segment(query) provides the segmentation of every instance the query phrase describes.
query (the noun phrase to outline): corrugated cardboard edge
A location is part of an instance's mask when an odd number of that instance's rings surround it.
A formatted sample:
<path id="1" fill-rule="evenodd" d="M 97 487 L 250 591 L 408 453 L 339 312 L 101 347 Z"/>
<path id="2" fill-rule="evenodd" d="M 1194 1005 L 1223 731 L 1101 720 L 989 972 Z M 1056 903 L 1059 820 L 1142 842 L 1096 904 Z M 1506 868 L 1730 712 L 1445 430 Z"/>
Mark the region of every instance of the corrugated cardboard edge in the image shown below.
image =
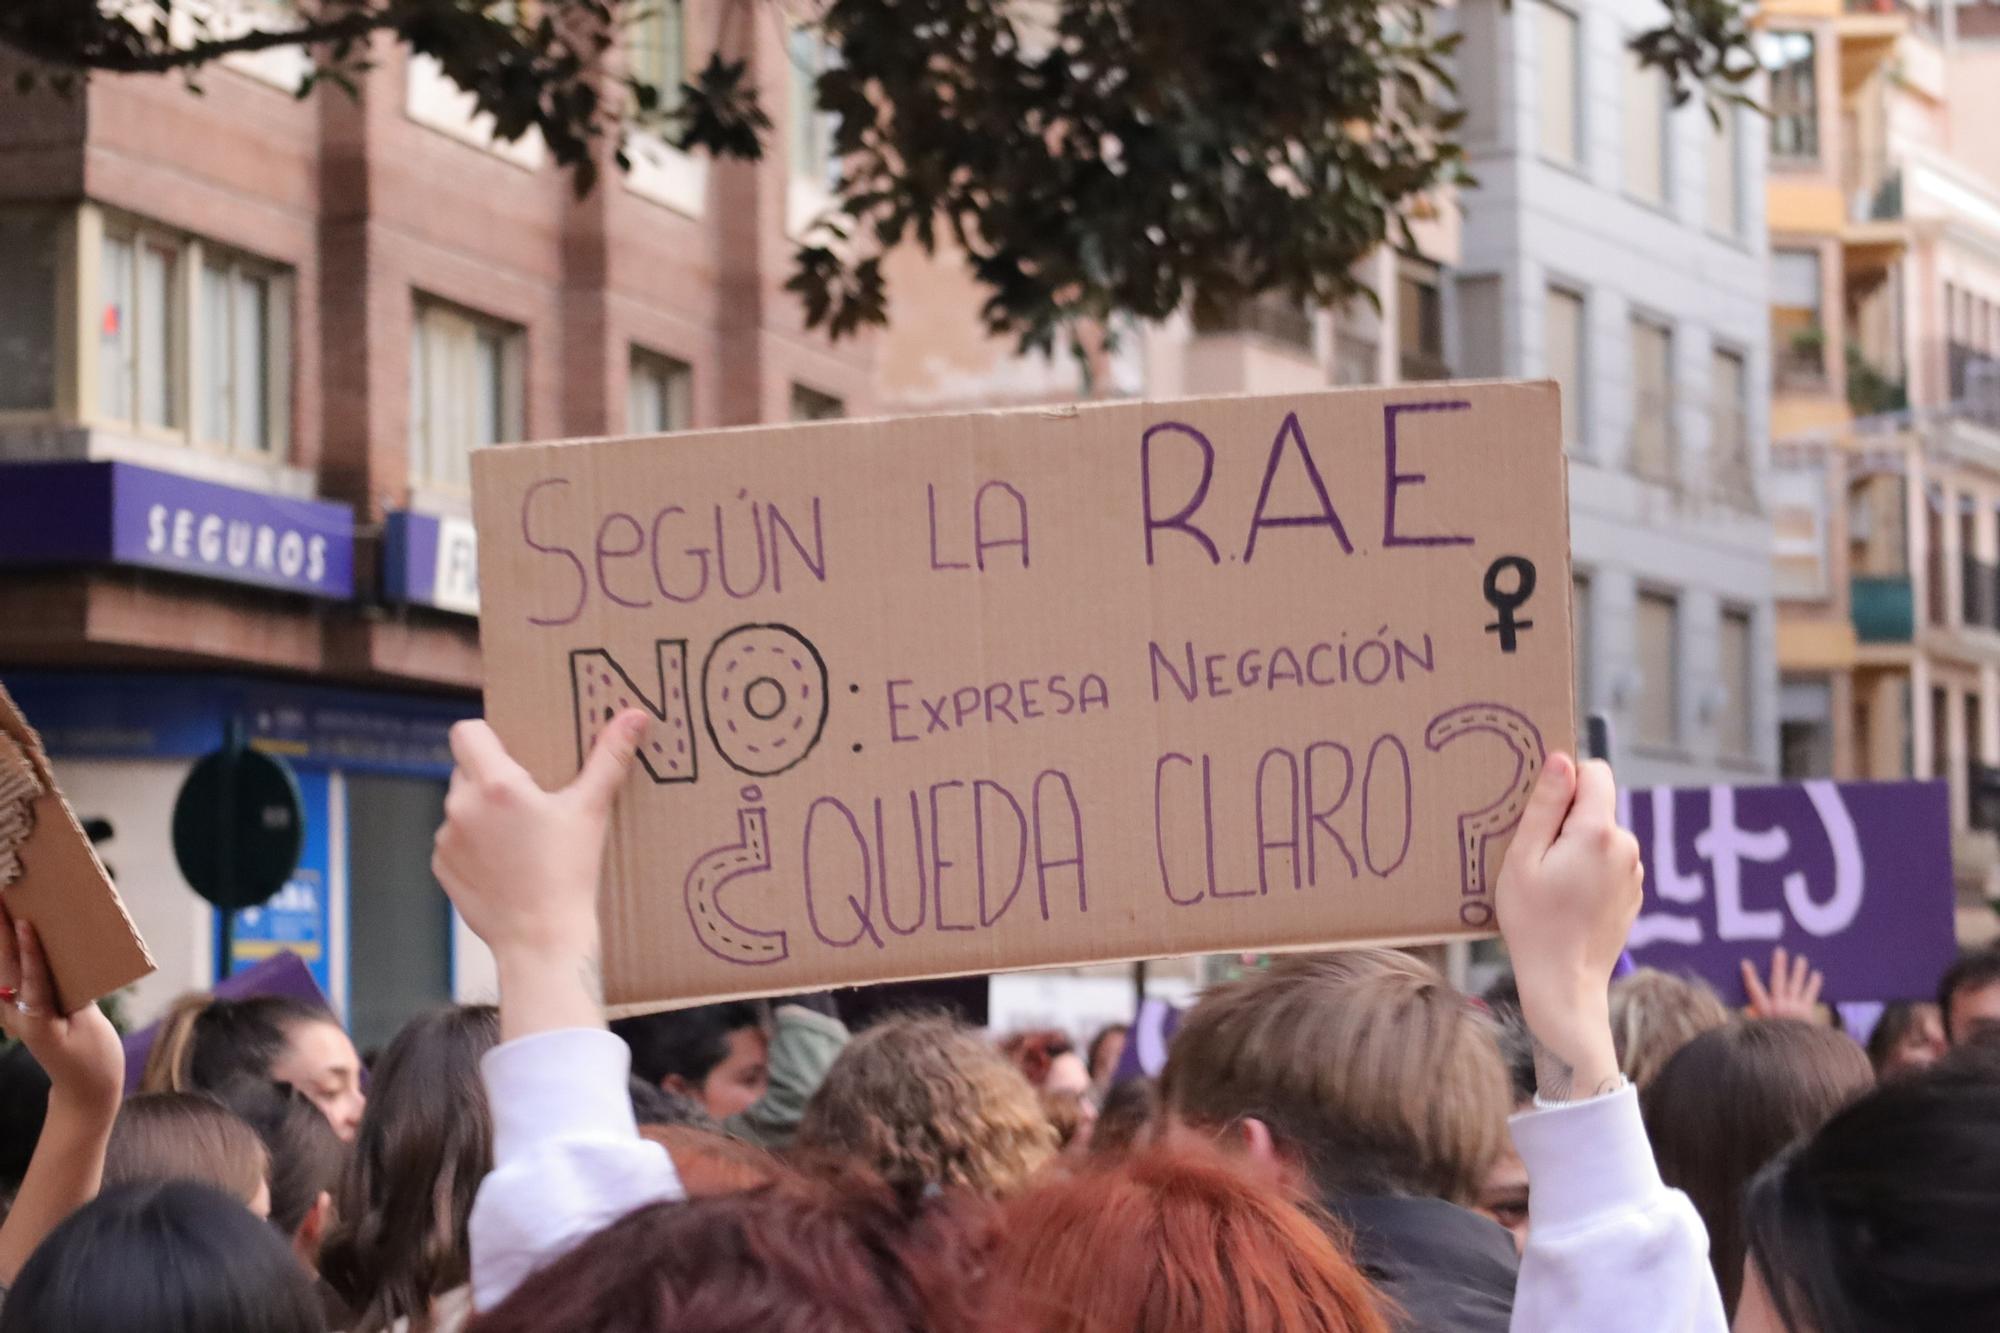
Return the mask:
<path id="1" fill-rule="evenodd" d="M 3 892 L 10 914 L 33 925 L 43 945 L 55 983 L 57 1003 L 63 1012 L 72 1012 L 155 971 L 157 965 L 73 811 L 59 789 L 42 742 L 4 686 L 0 682 L 0 726 L 24 751 L 46 793 L 35 802 L 36 828 L 22 852 L 23 876 Z M 51 858 L 57 863 L 53 875 L 46 869 Z"/>

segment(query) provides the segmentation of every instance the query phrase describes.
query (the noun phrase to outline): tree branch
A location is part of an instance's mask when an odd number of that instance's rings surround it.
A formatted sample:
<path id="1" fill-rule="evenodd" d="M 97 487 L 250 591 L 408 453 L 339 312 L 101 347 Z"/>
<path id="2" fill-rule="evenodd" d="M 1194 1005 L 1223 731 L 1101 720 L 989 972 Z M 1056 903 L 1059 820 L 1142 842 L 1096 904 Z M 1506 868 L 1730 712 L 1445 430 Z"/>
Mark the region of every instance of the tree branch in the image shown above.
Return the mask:
<path id="1" fill-rule="evenodd" d="M 396 26 L 399 20 L 394 9 L 350 13 L 342 17 L 279 30 L 252 30 L 227 38 L 203 39 L 184 47 L 123 47 L 109 42 L 80 49 L 60 39 L 62 34 L 48 34 L 48 41 L 37 40 L 37 34 L 0 16 L 0 44 L 56 67 L 115 73 L 162 73 L 203 65 L 228 54 L 355 39 Z M 120 24 L 136 36 L 138 30 Z"/>

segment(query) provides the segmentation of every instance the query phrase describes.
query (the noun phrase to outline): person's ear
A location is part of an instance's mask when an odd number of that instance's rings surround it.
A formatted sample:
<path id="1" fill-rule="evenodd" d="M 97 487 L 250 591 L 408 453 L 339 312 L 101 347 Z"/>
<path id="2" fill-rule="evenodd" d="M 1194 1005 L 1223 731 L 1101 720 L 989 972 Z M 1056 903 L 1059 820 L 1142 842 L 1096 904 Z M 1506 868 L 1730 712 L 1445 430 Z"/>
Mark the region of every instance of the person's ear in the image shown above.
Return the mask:
<path id="1" fill-rule="evenodd" d="M 308 1210 L 293 1238 L 294 1249 L 300 1259 L 310 1268 L 317 1270 L 317 1259 L 323 1240 L 333 1221 L 333 1203 L 330 1193 L 322 1190 Z"/>
<path id="2" fill-rule="evenodd" d="M 660 1078 L 660 1085 L 663 1090 L 682 1097 L 699 1100 L 699 1091 L 681 1075 L 670 1073 Z"/>
<path id="3" fill-rule="evenodd" d="M 1255 1117 L 1244 1117 L 1233 1124 L 1230 1131 L 1230 1144 L 1248 1164 L 1252 1173 L 1273 1182 L 1295 1186 L 1299 1184 L 1302 1172 L 1290 1153 L 1278 1141 L 1267 1123 Z"/>

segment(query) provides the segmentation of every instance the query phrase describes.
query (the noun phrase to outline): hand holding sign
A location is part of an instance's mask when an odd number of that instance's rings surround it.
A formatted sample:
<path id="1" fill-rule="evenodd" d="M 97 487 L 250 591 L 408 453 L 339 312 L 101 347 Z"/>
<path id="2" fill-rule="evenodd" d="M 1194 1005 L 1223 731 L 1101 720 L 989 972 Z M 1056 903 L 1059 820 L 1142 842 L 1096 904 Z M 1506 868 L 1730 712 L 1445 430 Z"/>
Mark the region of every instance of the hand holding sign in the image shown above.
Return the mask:
<path id="1" fill-rule="evenodd" d="M 601 1025 L 597 901 L 606 831 L 617 792 L 630 770 L 647 716 L 631 709 L 604 729 L 577 779 L 558 792 L 543 791 L 512 757 L 484 721 L 464 721 L 453 726 L 449 739 L 456 763 L 445 805 L 446 821 L 436 835 L 432 871 L 470 927 L 492 949 L 501 974 L 503 1038 L 563 1027 Z"/>
<path id="2" fill-rule="evenodd" d="M 1537 1077 L 1542 1097 L 1557 1100 L 1596 1095 L 1617 1085 L 1618 1065 L 1609 1022 L 1608 985 L 1643 896 L 1639 843 L 1616 824 L 1615 787 L 1608 764 L 1592 760 L 1579 767 L 1567 755 L 1552 755 L 1526 807 L 1499 876 L 1497 904 L 1502 934 L 1512 953 L 1524 1016 L 1537 1042 Z"/>

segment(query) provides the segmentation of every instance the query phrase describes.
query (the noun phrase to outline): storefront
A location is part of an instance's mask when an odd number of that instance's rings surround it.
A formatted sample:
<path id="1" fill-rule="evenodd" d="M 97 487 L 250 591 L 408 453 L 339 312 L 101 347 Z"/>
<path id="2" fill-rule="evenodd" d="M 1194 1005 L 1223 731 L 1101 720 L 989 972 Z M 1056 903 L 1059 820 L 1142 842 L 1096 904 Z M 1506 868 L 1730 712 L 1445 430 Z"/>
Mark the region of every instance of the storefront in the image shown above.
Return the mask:
<path id="1" fill-rule="evenodd" d="M 468 648 L 477 594 L 469 525 L 396 513 L 379 546 L 366 540 L 346 505 L 230 486 L 122 462 L 0 464 L 0 676 L 35 726 L 80 817 L 96 822 L 102 853 L 160 967 L 129 996 L 127 1014 L 144 1021 L 174 997 L 287 948 L 301 956 L 365 1049 L 386 1039 L 412 1011 L 449 998 L 491 995 L 491 961 L 455 919 L 428 869 L 450 767 L 448 727 L 478 710 L 462 679 L 414 668 Z M 194 761 L 219 747 L 235 722 L 251 745 L 287 759 L 296 772 L 305 816 L 305 849 L 293 879 L 266 904 L 235 914 L 225 954 L 221 917 L 181 877 L 171 847 L 172 806 Z"/>

